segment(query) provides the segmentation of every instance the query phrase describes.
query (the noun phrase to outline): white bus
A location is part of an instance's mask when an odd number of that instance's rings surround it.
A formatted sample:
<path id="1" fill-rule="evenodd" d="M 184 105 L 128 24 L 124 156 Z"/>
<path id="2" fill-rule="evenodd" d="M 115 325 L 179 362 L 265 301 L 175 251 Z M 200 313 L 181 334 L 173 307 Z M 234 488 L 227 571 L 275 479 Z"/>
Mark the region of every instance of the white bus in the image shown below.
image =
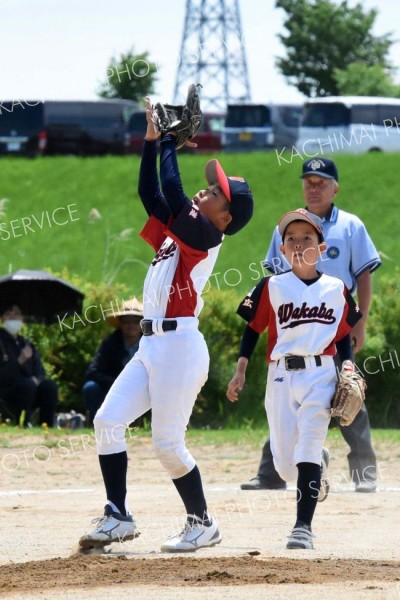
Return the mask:
<path id="1" fill-rule="evenodd" d="M 384 97 L 358 96 L 333 96 L 311 99 L 304 104 L 302 123 L 299 132 L 299 136 L 295 144 L 297 151 L 306 157 L 343 152 L 359 153 L 373 151 L 400 151 L 400 99 Z"/>

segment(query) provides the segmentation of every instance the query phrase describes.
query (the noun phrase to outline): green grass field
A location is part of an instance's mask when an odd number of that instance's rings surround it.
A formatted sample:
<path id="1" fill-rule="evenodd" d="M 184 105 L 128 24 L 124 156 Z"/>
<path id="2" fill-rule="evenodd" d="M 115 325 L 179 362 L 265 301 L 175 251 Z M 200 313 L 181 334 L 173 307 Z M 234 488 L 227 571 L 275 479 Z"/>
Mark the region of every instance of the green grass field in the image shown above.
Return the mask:
<path id="1" fill-rule="evenodd" d="M 257 449 L 262 447 L 268 434 L 268 427 L 264 426 L 209 429 L 198 429 L 189 427 L 186 434 L 189 444 L 194 447 L 217 446 L 228 444 L 241 446 L 245 445 Z M 67 436 L 74 437 L 87 434 L 92 440 L 94 434 L 93 429 L 49 429 L 37 427 L 30 429 L 23 429 L 2 424 L 0 428 L 0 448 L 16 448 L 27 445 L 27 441 L 31 439 L 34 444 L 39 440 L 42 445 L 49 447 L 55 447 L 59 440 Z M 373 429 L 374 443 L 400 444 L 400 429 Z M 132 437 L 149 437 L 151 433 L 148 426 L 144 428 L 133 429 L 127 437 L 128 441 Z M 343 436 L 337 426 L 328 430 L 328 440 L 333 441 L 342 440 Z"/>
<path id="2" fill-rule="evenodd" d="M 139 156 L 89 158 L 67 157 L 51 157 L 32 160 L 6 157 L 1 160 L 0 199 L 5 198 L 9 202 L 0 201 L 0 274 L 21 268 L 36 269 L 48 268 L 57 273 L 66 267 L 70 272 L 95 283 L 102 281 L 126 284 L 131 292 L 140 296 L 145 273 L 153 252 L 138 235 L 145 221 L 145 213 L 137 194 Z M 282 212 L 303 206 L 300 178 L 302 159 L 296 156 L 291 163 L 285 163 L 272 153 L 226 154 L 219 157 L 227 173 L 247 176 L 255 197 L 255 216 L 250 225 L 236 236 L 225 240 L 211 284 L 222 289 L 235 288 L 241 295 L 254 285 L 262 273 L 260 262 L 264 259 L 274 227 Z M 394 271 L 399 247 L 397 232 L 399 223 L 397 175 L 400 155 L 371 153 L 367 155 L 339 155 L 335 158 L 340 174 L 339 206 L 358 215 L 365 223 L 383 259 L 383 266 L 376 274 L 375 279 L 378 286 L 381 274 Z M 179 159 L 185 191 L 190 197 L 204 186 L 203 168 L 208 156 L 183 154 Z M 91 220 L 88 215 L 94 207 L 100 212 L 101 219 Z"/>

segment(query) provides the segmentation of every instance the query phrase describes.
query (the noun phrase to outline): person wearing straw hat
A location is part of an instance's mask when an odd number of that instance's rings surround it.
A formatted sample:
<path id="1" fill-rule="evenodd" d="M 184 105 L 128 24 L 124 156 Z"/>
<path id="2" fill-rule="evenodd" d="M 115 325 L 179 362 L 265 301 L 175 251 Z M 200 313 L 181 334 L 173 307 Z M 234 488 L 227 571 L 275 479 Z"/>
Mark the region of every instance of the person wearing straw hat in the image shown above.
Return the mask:
<path id="1" fill-rule="evenodd" d="M 135 297 L 133 299 L 123 302 L 120 309 L 107 317 L 107 322 L 116 329 L 102 341 L 95 354 L 86 372 L 86 380 L 82 389 L 82 395 L 87 417 L 88 424 L 92 426 L 94 417 L 104 400 L 111 386 L 125 366 L 137 351 L 142 333 L 140 326 L 140 322 L 143 317 L 143 306 Z"/>

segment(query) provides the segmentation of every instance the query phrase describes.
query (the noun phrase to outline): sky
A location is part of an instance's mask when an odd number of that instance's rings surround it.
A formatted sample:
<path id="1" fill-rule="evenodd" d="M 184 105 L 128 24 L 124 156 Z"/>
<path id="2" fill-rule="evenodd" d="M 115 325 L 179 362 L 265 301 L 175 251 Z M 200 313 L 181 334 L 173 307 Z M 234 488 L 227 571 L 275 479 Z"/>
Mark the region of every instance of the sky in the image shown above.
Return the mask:
<path id="1" fill-rule="evenodd" d="M 172 103 L 183 30 L 186 0 L 153 0 L 147 3 L 142 0 L 0 0 L 0 100 L 59 99 L 96 99 L 99 84 L 107 79 L 107 69 L 111 56 L 118 56 L 133 46 L 136 53 L 147 52 L 156 66 L 158 79 L 153 99 Z M 302 102 L 304 98 L 295 87 L 288 85 L 275 66 L 275 57 L 285 55 L 285 50 L 276 37 L 278 33 L 284 33 L 283 24 L 285 11 L 275 8 L 275 0 L 240 0 L 240 12 L 252 102 Z M 393 0 L 363 0 L 364 9 L 378 8 L 379 13 L 373 31 L 376 36 L 393 31 L 393 37 L 399 40 L 392 48 L 389 58 L 398 71 L 395 80 L 400 81 L 400 20 L 394 18 Z M 350 0 L 349 5 L 354 6 L 357 2 Z"/>

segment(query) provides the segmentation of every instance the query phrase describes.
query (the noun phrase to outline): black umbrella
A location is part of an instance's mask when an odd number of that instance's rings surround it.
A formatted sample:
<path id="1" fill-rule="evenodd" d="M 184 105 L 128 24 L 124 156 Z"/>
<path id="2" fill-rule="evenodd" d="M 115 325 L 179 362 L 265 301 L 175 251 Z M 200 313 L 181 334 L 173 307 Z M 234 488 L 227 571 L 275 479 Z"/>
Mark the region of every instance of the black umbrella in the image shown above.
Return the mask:
<path id="1" fill-rule="evenodd" d="M 0 315 L 12 304 L 18 305 L 24 315 L 40 322 L 49 324 L 56 321 L 58 316 L 63 317 L 67 314 L 81 313 L 84 294 L 75 287 L 45 271 L 27 270 L 19 270 L 0 278 Z"/>

